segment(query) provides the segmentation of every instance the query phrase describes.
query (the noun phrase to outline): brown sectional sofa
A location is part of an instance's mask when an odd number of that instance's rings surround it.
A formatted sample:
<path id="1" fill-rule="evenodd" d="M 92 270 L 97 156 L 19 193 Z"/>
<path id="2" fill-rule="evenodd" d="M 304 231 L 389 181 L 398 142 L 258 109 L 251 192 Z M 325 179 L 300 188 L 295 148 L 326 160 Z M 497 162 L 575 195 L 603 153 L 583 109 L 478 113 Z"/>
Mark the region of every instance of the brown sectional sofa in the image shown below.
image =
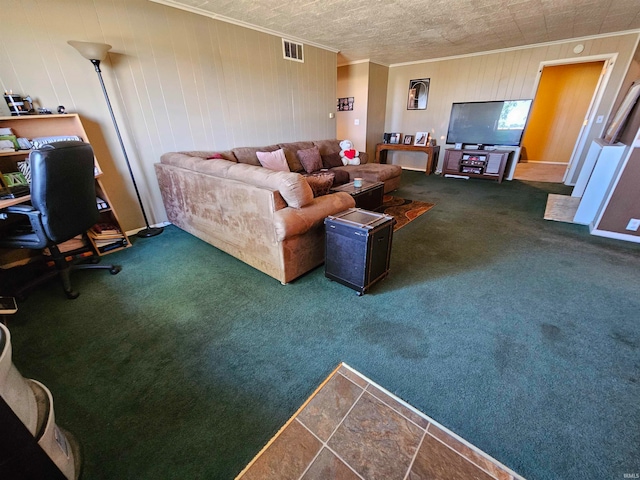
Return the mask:
<path id="1" fill-rule="evenodd" d="M 317 146 L 323 155 L 339 152 L 340 148 L 336 139 L 314 142 L 299 142 L 259 147 L 236 148 L 226 152 L 174 152 L 164 154 L 155 167 L 164 204 L 169 221 L 173 224 L 280 281 L 285 284 L 323 263 L 324 259 L 324 218 L 355 206 L 353 198 L 345 193 L 333 193 L 314 198 L 313 191 L 302 174 L 304 170 L 296 155 L 296 151 Z M 333 167 L 348 174 L 350 179 L 356 177 L 385 182 L 385 193 L 399 186 L 401 169 L 392 165 L 368 164 Z M 274 151 L 283 147 L 291 172 L 273 171 L 260 166 L 255 151 Z M 367 160 L 366 154 L 361 153 L 361 161 Z"/>

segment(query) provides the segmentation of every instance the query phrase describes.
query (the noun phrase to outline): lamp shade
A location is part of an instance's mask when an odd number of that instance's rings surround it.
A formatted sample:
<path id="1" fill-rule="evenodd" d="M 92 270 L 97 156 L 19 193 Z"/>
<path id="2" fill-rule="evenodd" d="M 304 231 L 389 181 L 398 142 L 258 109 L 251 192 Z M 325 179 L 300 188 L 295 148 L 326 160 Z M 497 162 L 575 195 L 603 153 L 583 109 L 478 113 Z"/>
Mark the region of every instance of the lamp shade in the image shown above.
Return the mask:
<path id="1" fill-rule="evenodd" d="M 112 47 L 111 45 L 101 43 L 87 42 L 69 40 L 71 41 L 66 42 L 73 47 L 85 58 L 91 60 L 97 60 L 101 61 L 105 59 L 108 52 Z"/>

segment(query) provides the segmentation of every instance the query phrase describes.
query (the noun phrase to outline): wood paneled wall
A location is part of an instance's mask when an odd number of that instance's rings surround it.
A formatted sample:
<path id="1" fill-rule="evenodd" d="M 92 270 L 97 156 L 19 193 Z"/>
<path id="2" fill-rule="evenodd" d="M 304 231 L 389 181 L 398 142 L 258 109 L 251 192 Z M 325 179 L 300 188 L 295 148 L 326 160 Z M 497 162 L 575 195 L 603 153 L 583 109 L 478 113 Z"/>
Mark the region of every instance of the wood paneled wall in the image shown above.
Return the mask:
<path id="1" fill-rule="evenodd" d="M 352 111 L 336 111 L 337 138 L 342 139 L 350 139 L 354 145 L 354 148 L 360 151 L 366 151 L 367 145 L 367 121 L 369 86 L 369 62 L 363 62 L 337 67 L 337 94 L 339 98 L 348 97 L 354 97 L 354 106 Z M 355 125 L 356 119 L 360 124 Z"/>
<path id="2" fill-rule="evenodd" d="M 445 142 L 452 102 L 534 98 L 540 63 L 565 59 L 569 60 L 597 55 L 617 54 L 617 58 L 599 109 L 597 113 L 607 117 L 635 50 L 638 37 L 637 33 L 546 45 L 481 55 L 404 65 L 391 65 L 389 77 L 385 130 L 413 134 L 419 131 L 431 131 L 432 137 L 437 139 L 441 147 Z M 427 110 L 406 111 L 407 92 L 410 79 L 431 78 Z M 410 168 L 424 169 L 424 157 L 417 154 L 394 152 L 392 162 Z M 592 125 L 586 145 L 590 145 L 592 139 L 600 137 L 605 123 Z M 579 55 L 573 54 L 573 47 L 578 43 L 584 44 L 584 51 Z"/>
<path id="3" fill-rule="evenodd" d="M 127 229 L 141 227 L 143 222 L 120 149 L 93 66 L 65 42 L 72 40 L 104 42 L 114 47 L 102 66 L 103 75 L 151 223 L 166 221 L 153 167 L 163 152 L 184 150 L 222 150 L 238 146 L 257 146 L 287 141 L 332 138 L 337 134 L 335 122 L 328 114 L 335 111 L 337 55 L 333 52 L 305 45 L 305 63 L 283 60 L 281 38 L 143 0 L 4 0 L 3 11 L 10 12 L 0 31 L 0 88 L 32 96 L 38 105 L 55 111 L 58 105 L 64 105 L 68 111 L 79 113 L 105 172 L 104 181 Z"/>
<path id="4" fill-rule="evenodd" d="M 385 123 L 386 101 L 386 96 L 389 70 L 388 67 L 379 65 L 374 63 L 369 63 L 369 89 L 368 100 L 367 123 L 367 141 L 366 150 L 371 156 L 372 161 L 375 154 L 376 145 L 382 141 Z"/>

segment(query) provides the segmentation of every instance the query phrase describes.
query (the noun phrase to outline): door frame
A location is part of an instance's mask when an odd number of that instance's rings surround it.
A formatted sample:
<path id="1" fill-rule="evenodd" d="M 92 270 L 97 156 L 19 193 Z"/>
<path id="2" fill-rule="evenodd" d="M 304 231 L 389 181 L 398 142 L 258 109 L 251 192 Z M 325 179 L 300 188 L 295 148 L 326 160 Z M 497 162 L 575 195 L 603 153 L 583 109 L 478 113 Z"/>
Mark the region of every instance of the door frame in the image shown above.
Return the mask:
<path id="1" fill-rule="evenodd" d="M 609 54 L 595 55 L 577 58 L 567 58 L 540 62 L 537 75 L 534 84 L 532 97 L 535 103 L 535 97 L 536 97 L 544 67 L 568 65 L 581 63 L 604 62 L 603 69 L 597 84 L 581 128 L 576 140 L 571 156 L 564 174 L 563 181 L 565 185 L 574 186 L 575 182 L 570 182 L 570 179 L 576 176 L 579 160 L 585 148 L 587 140 L 596 120 L 596 115 L 611 75 L 613 68 L 618 56 L 618 52 Z M 607 114 L 601 123 L 601 134 L 604 130 Z"/>

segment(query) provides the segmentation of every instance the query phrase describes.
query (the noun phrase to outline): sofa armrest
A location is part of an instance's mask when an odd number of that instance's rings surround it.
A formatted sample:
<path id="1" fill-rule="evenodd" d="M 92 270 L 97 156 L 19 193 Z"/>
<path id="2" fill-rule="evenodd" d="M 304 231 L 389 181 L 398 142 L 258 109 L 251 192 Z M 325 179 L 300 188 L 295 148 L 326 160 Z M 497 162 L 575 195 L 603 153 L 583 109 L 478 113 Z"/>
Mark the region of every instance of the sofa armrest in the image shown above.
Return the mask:
<path id="1" fill-rule="evenodd" d="M 324 222 L 325 218 L 330 215 L 334 215 L 347 209 L 355 207 L 355 201 L 349 194 L 342 192 L 330 194 L 315 198 L 311 203 L 307 204 L 300 208 L 293 208 L 289 207 L 279 210 L 274 213 L 274 220 L 277 240 L 281 241 L 294 236 L 304 234 L 312 228 Z"/>

